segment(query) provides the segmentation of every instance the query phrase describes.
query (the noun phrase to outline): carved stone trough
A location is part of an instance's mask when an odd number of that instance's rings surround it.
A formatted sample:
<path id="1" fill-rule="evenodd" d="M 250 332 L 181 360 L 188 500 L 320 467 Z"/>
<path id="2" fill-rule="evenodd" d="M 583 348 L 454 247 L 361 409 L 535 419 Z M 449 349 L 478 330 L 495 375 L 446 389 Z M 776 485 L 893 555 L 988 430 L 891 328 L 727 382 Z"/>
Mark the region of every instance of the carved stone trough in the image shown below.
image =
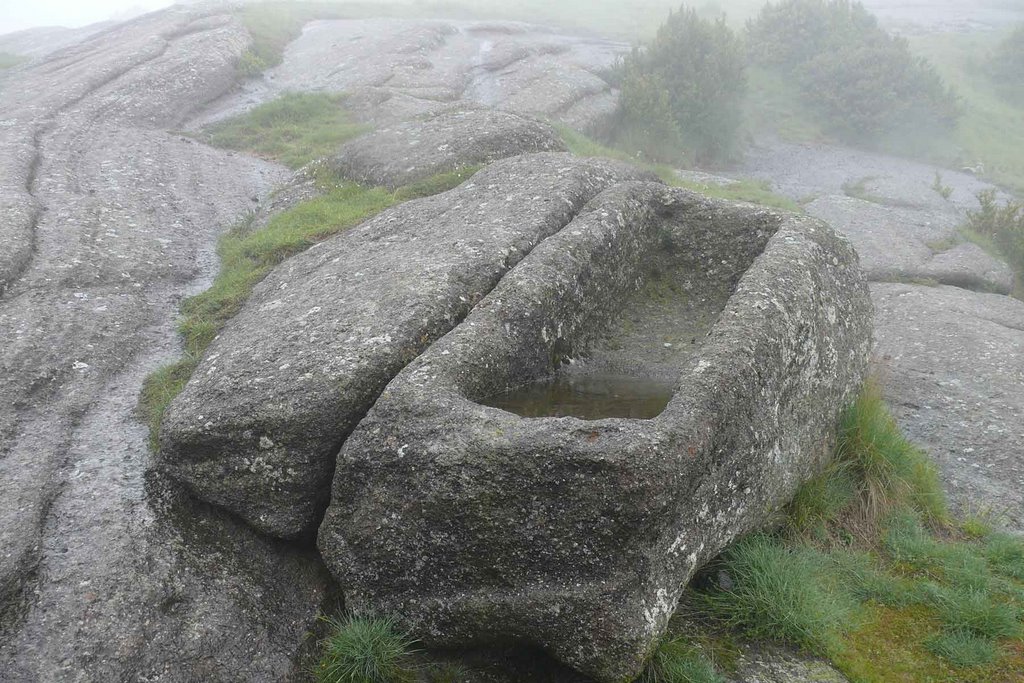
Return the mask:
<path id="1" fill-rule="evenodd" d="M 661 636 L 689 577 L 738 535 L 763 525 L 831 455 L 839 412 L 853 399 L 863 379 L 871 344 L 871 303 L 855 252 L 846 241 L 817 219 L 719 201 L 649 182 L 629 182 L 603 191 L 562 230 L 538 244 L 463 320 L 394 378 L 340 450 L 331 502 L 318 536 L 321 553 L 344 589 L 348 607 L 394 615 L 424 643 L 439 646 L 516 642 L 533 644 L 601 682 L 633 680 Z M 670 397 L 661 413 L 649 418 L 526 417 L 498 408 L 507 392 L 556 376 L 573 381 L 617 372 L 667 386 Z"/>

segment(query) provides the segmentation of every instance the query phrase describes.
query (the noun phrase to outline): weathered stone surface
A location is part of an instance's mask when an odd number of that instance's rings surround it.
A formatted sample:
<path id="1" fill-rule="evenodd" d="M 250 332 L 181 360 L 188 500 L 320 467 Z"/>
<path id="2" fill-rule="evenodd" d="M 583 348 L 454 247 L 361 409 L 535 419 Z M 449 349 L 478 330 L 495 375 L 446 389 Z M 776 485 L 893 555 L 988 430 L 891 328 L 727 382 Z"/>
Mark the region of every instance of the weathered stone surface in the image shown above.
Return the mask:
<path id="1" fill-rule="evenodd" d="M 941 283 L 978 291 L 987 291 L 1002 294 L 1010 294 L 1014 289 L 1015 276 L 1013 270 L 1006 263 L 995 258 L 976 244 L 968 243 L 959 243 L 949 249 L 939 252 L 923 265 L 922 270 L 923 275 Z"/>
<path id="2" fill-rule="evenodd" d="M 438 174 L 522 154 L 537 152 L 567 151 L 563 142 L 550 126 L 539 121 L 506 112 L 483 109 L 457 109 L 381 129 L 346 143 L 335 158 L 331 159 L 331 165 L 342 177 L 366 184 L 387 186 L 392 189 Z"/>
<path id="3" fill-rule="evenodd" d="M 392 381 L 341 449 L 330 507 L 319 532 L 319 548 L 352 606 L 395 615 L 427 644 L 439 645 L 516 640 L 534 644 L 601 682 L 633 678 L 663 631 L 689 575 L 738 534 L 756 527 L 828 458 L 838 414 L 858 389 L 871 345 L 869 296 L 853 248 L 818 220 L 721 202 L 647 182 L 613 186 L 593 200 L 579 216 L 514 267 L 460 325 L 424 352 Z M 676 392 L 664 412 L 654 419 L 525 418 L 478 403 L 496 392 L 550 375 L 562 359 L 603 354 L 602 340 L 653 273 L 674 269 L 680 308 L 702 292 L 686 290 L 687 281 L 732 291 L 706 337 L 695 339 L 695 349 L 675 356 Z M 667 368 L 658 345 L 636 352 Z"/>
<path id="4" fill-rule="evenodd" d="M 390 379 L 432 342 L 449 331 L 530 249 L 565 226 L 585 203 L 611 183 L 648 175 L 624 163 L 577 158 L 566 154 L 546 153 L 517 157 L 492 164 L 452 191 L 401 205 L 284 263 L 265 279 L 211 347 L 184 391 L 172 404 L 164 420 L 161 438 L 162 467 L 204 499 L 229 509 L 262 530 L 284 538 L 311 533 L 328 497 L 335 453 Z"/>
<path id="5" fill-rule="evenodd" d="M 617 57 L 629 51 L 630 45 L 591 37 L 561 35 L 551 29 L 517 22 L 371 19 L 310 22 L 301 37 L 288 46 L 283 63 L 210 111 L 208 120 L 223 117 L 287 91 L 332 91 L 348 93 L 347 106 L 363 119 L 382 127 L 448 108 L 461 102 L 552 119 L 588 133 L 602 130 L 613 120 L 617 106 L 617 93 L 605 77 Z"/>
<path id="6" fill-rule="evenodd" d="M 1006 266 L 969 244 L 959 244 L 944 252 L 935 249 L 949 244 L 966 212 L 977 207 L 975 194 L 993 187 L 974 177 L 899 158 L 825 145 L 801 146 L 770 143 L 752 152 L 744 172 L 769 179 L 794 199 L 819 194 L 806 208 L 848 235 L 857 248 L 872 284 L 883 384 L 903 430 L 937 460 L 954 506 L 961 511 L 991 511 L 1010 529 L 1024 534 L 1020 472 L 1024 471 L 1024 439 L 1019 428 L 1024 401 L 1021 305 L 1016 299 L 947 287 L 883 283 L 889 280 L 930 280 L 984 292 L 1008 292 L 1013 282 Z M 842 186 L 865 179 L 864 190 L 890 206 L 842 196 Z M 948 202 L 932 189 L 936 171 L 953 191 Z"/>
<path id="7" fill-rule="evenodd" d="M 813 658 L 778 647 L 767 645 L 753 646 L 749 644 L 742 644 L 739 654 L 735 673 L 729 676 L 731 683 L 847 683 L 847 678 L 826 662 L 820 659 Z"/>
<path id="8" fill-rule="evenodd" d="M 939 169 L 926 164 L 846 148 L 818 145 L 768 144 L 749 156 L 743 172 L 771 181 L 782 193 L 806 203 L 805 211 L 826 221 L 850 238 L 859 252 L 863 266 L 871 281 L 936 280 L 940 283 L 1008 294 L 1012 289 L 1011 273 L 1004 263 L 969 246 L 948 253 L 944 245 L 957 240 L 957 229 L 964 221 L 968 210 L 977 208 L 976 194 L 990 186 L 970 175 Z M 943 185 L 952 190 L 948 200 L 933 189 L 936 173 L 941 173 Z M 845 195 L 856 185 L 858 198 Z"/>
<path id="9" fill-rule="evenodd" d="M 216 237 L 288 177 L 287 169 L 240 155 L 230 155 L 165 132 L 183 125 L 195 109 L 234 87 L 238 59 L 251 38 L 234 18 L 209 5 L 202 9 L 175 8 L 118 25 L 11 72 L 0 94 L 0 229 L 5 252 L 18 258 L 1 262 L 0 331 L 0 603 L 0 681 L 164 681 L 279 680 L 291 675 L 295 655 L 331 583 L 315 555 L 268 541 L 226 514 L 185 504 L 160 478 L 146 478 L 150 460 L 145 430 L 134 413 L 144 375 L 181 354 L 174 319 L 181 296 L 203 287 L 216 270 Z"/>
<path id="10" fill-rule="evenodd" d="M 902 428 L 911 439 L 925 447 L 938 464 L 955 506 L 959 511 L 990 512 L 1017 533 L 1024 533 L 1024 467 L 1020 466 L 1024 445 L 1024 303 L 1009 297 L 971 292 L 953 287 L 932 287 L 880 283 L 871 285 L 877 316 L 878 348 L 887 395 Z"/>
<path id="11" fill-rule="evenodd" d="M 962 213 L 938 214 L 917 208 L 887 206 L 865 200 L 838 195 L 827 195 L 808 204 L 805 209 L 811 214 L 828 222 L 847 236 L 857 249 L 868 278 L 873 281 L 897 281 L 933 279 L 938 282 L 982 291 L 1011 292 L 1013 287 L 1013 273 L 1009 267 L 974 245 L 962 244 L 942 251 L 943 244 L 956 239 L 956 229 L 963 219 Z"/>

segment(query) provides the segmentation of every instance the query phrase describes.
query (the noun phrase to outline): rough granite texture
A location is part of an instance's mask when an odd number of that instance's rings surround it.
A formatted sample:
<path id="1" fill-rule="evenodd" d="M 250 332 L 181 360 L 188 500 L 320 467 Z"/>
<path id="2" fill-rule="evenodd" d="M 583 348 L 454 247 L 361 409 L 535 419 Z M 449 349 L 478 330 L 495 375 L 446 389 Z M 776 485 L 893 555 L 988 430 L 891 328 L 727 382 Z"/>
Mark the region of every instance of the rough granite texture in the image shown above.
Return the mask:
<path id="1" fill-rule="evenodd" d="M 236 62 L 251 40 L 239 23 L 212 4 L 199 8 L 175 8 L 104 29 L 70 47 L 11 70 L 0 93 L 0 329 L 0 678 L 5 682 L 282 680 L 292 674 L 295 656 L 332 584 L 316 555 L 267 540 L 226 514 L 187 502 L 160 477 L 145 474 L 151 465 L 145 429 L 135 414 L 139 390 L 146 374 L 181 354 L 174 322 L 180 297 L 205 286 L 218 265 L 213 251 L 217 237 L 289 176 L 283 167 L 193 143 L 166 131 L 184 126 L 195 108 L 223 96 L 236 83 Z"/>
<path id="2" fill-rule="evenodd" d="M 969 210 L 977 208 L 976 193 L 992 187 L 975 177 L 911 161 L 846 148 L 770 143 L 752 151 L 743 172 L 770 179 L 782 192 L 794 198 L 820 195 L 805 208 L 848 236 L 859 251 L 871 284 L 876 311 L 879 370 L 887 397 L 904 432 L 927 449 L 940 465 L 945 487 L 958 511 L 990 511 L 1012 532 L 1024 535 L 1024 500 L 1021 496 L 1024 449 L 1024 407 L 1022 302 L 987 292 L 1008 292 L 1012 281 L 1007 267 L 973 245 L 961 244 L 945 249 Z M 878 201 L 870 202 L 842 195 L 842 185 L 864 180 L 864 189 Z M 942 173 L 943 184 L 953 189 L 949 200 L 943 199 L 932 187 L 936 171 Z M 952 286 L 934 287 L 896 283 L 891 280 L 933 281 Z"/>
<path id="3" fill-rule="evenodd" d="M 497 109 L 553 120 L 592 134 L 607 128 L 615 118 L 618 94 L 607 75 L 617 58 L 629 51 L 630 45 L 594 37 L 563 35 L 553 29 L 518 22 L 379 19 L 314 21 L 306 25 L 301 36 L 287 47 L 283 63 L 216 104 L 199 124 L 229 116 L 290 91 L 334 91 L 348 94 L 346 105 L 362 119 L 381 127 L 448 109 L 459 103 Z"/>
<path id="4" fill-rule="evenodd" d="M 648 175 L 624 163 L 546 153 L 516 157 L 492 164 L 452 191 L 400 205 L 285 262 L 257 286 L 246 305 L 211 345 L 188 385 L 167 410 L 160 438 L 162 467 L 203 499 L 226 508 L 266 533 L 291 539 L 312 533 L 327 502 L 336 452 L 386 384 L 409 362 L 461 320 L 529 250 L 564 227 L 588 200 L 612 183 Z"/>
<path id="5" fill-rule="evenodd" d="M 896 416 L 908 437 L 925 448 L 940 467 L 953 504 L 960 512 L 987 513 L 1017 533 L 1024 531 L 1024 400 L 1024 302 L 1005 296 L 972 292 L 957 288 L 878 283 L 871 285 L 875 305 L 880 369 Z"/>
<path id="6" fill-rule="evenodd" d="M 549 125 L 533 119 L 506 112 L 479 109 L 457 109 L 390 126 L 364 135 L 343 145 L 338 155 L 331 160 L 331 165 L 340 176 L 363 184 L 387 186 L 392 189 L 442 173 L 466 167 L 486 164 L 503 158 L 534 152 L 568 151 L 558 135 Z"/>
<path id="7" fill-rule="evenodd" d="M 504 277 L 461 324 L 418 357 L 392 381 L 344 445 L 338 459 L 331 505 L 318 534 L 321 554 L 344 588 L 348 606 L 393 614 L 427 645 L 522 641 L 542 647 L 558 659 L 604 683 L 635 678 L 665 628 L 689 576 L 737 535 L 756 528 L 829 458 L 838 415 L 855 394 L 866 368 L 871 342 L 871 305 L 854 250 L 826 225 L 814 219 L 721 202 L 651 183 L 632 183 L 605 190 L 558 234 L 544 241 Z M 714 326 L 693 355 L 678 370 L 677 391 L 665 410 L 655 419 L 523 418 L 474 401 L 551 373 L 562 359 L 586 357 L 586 348 L 617 316 L 617 308 L 655 269 L 675 261 L 694 268 L 718 267 L 724 278 L 740 279 Z"/>

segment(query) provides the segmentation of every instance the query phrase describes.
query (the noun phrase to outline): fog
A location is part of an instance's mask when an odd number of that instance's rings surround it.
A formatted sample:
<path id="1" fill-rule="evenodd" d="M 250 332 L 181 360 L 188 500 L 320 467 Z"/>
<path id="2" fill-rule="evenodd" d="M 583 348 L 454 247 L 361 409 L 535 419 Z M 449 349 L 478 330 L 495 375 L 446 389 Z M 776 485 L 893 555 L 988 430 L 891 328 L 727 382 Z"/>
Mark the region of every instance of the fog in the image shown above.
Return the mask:
<path id="1" fill-rule="evenodd" d="M 26 2 L 22 0 L 0 0 L 0 34 L 7 33 L 37 26 L 54 26 L 77 27 L 97 22 L 113 19 L 123 19 L 173 4 L 170 0 L 39 0 Z"/>

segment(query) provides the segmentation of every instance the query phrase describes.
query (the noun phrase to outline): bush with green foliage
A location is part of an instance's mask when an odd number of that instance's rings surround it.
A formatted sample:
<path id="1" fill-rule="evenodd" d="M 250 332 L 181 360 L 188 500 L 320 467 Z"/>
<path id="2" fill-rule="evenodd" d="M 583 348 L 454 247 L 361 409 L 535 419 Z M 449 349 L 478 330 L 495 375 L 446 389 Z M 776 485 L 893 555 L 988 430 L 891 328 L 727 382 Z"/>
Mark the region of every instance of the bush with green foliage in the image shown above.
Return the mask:
<path id="1" fill-rule="evenodd" d="M 330 632 L 323 645 L 323 655 L 315 671 L 317 683 L 412 683 L 417 677 L 412 658 L 414 641 L 398 629 L 392 619 L 357 616 L 349 616 L 340 620 L 329 620 Z"/>
<path id="2" fill-rule="evenodd" d="M 734 152 L 738 130 L 741 122 L 741 103 L 746 89 L 744 52 L 739 39 L 723 20 L 711 21 L 703 18 L 694 10 L 684 6 L 671 15 L 645 49 L 636 49 L 619 64 L 617 72 L 621 82 L 621 121 L 617 132 L 618 146 L 629 149 L 637 149 L 652 159 L 662 161 L 678 161 L 681 154 L 689 155 L 691 162 L 704 163 L 724 160 Z"/>
<path id="3" fill-rule="evenodd" d="M 979 238 L 981 242 L 993 245 L 1001 256 L 1005 258 L 1020 278 L 1024 278 L 1024 203 L 1012 200 L 1004 203 L 998 202 L 996 189 L 980 191 L 977 196 L 980 206 L 978 210 L 968 212 L 967 221 L 962 231 L 970 237 Z"/>
<path id="4" fill-rule="evenodd" d="M 784 0 L 767 4 L 758 16 L 747 24 L 748 51 L 753 63 L 780 70 L 798 83 L 808 105 L 819 112 L 828 128 L 843 138 L 856 141 L 869 141 L 887 132 L 923 125 L 940 128 L 952 127 L 962 112 L 959 99 L 929 62 L 912 54 L 905 39 L 888 34 L 860 3 L 847 0 Z"/>

